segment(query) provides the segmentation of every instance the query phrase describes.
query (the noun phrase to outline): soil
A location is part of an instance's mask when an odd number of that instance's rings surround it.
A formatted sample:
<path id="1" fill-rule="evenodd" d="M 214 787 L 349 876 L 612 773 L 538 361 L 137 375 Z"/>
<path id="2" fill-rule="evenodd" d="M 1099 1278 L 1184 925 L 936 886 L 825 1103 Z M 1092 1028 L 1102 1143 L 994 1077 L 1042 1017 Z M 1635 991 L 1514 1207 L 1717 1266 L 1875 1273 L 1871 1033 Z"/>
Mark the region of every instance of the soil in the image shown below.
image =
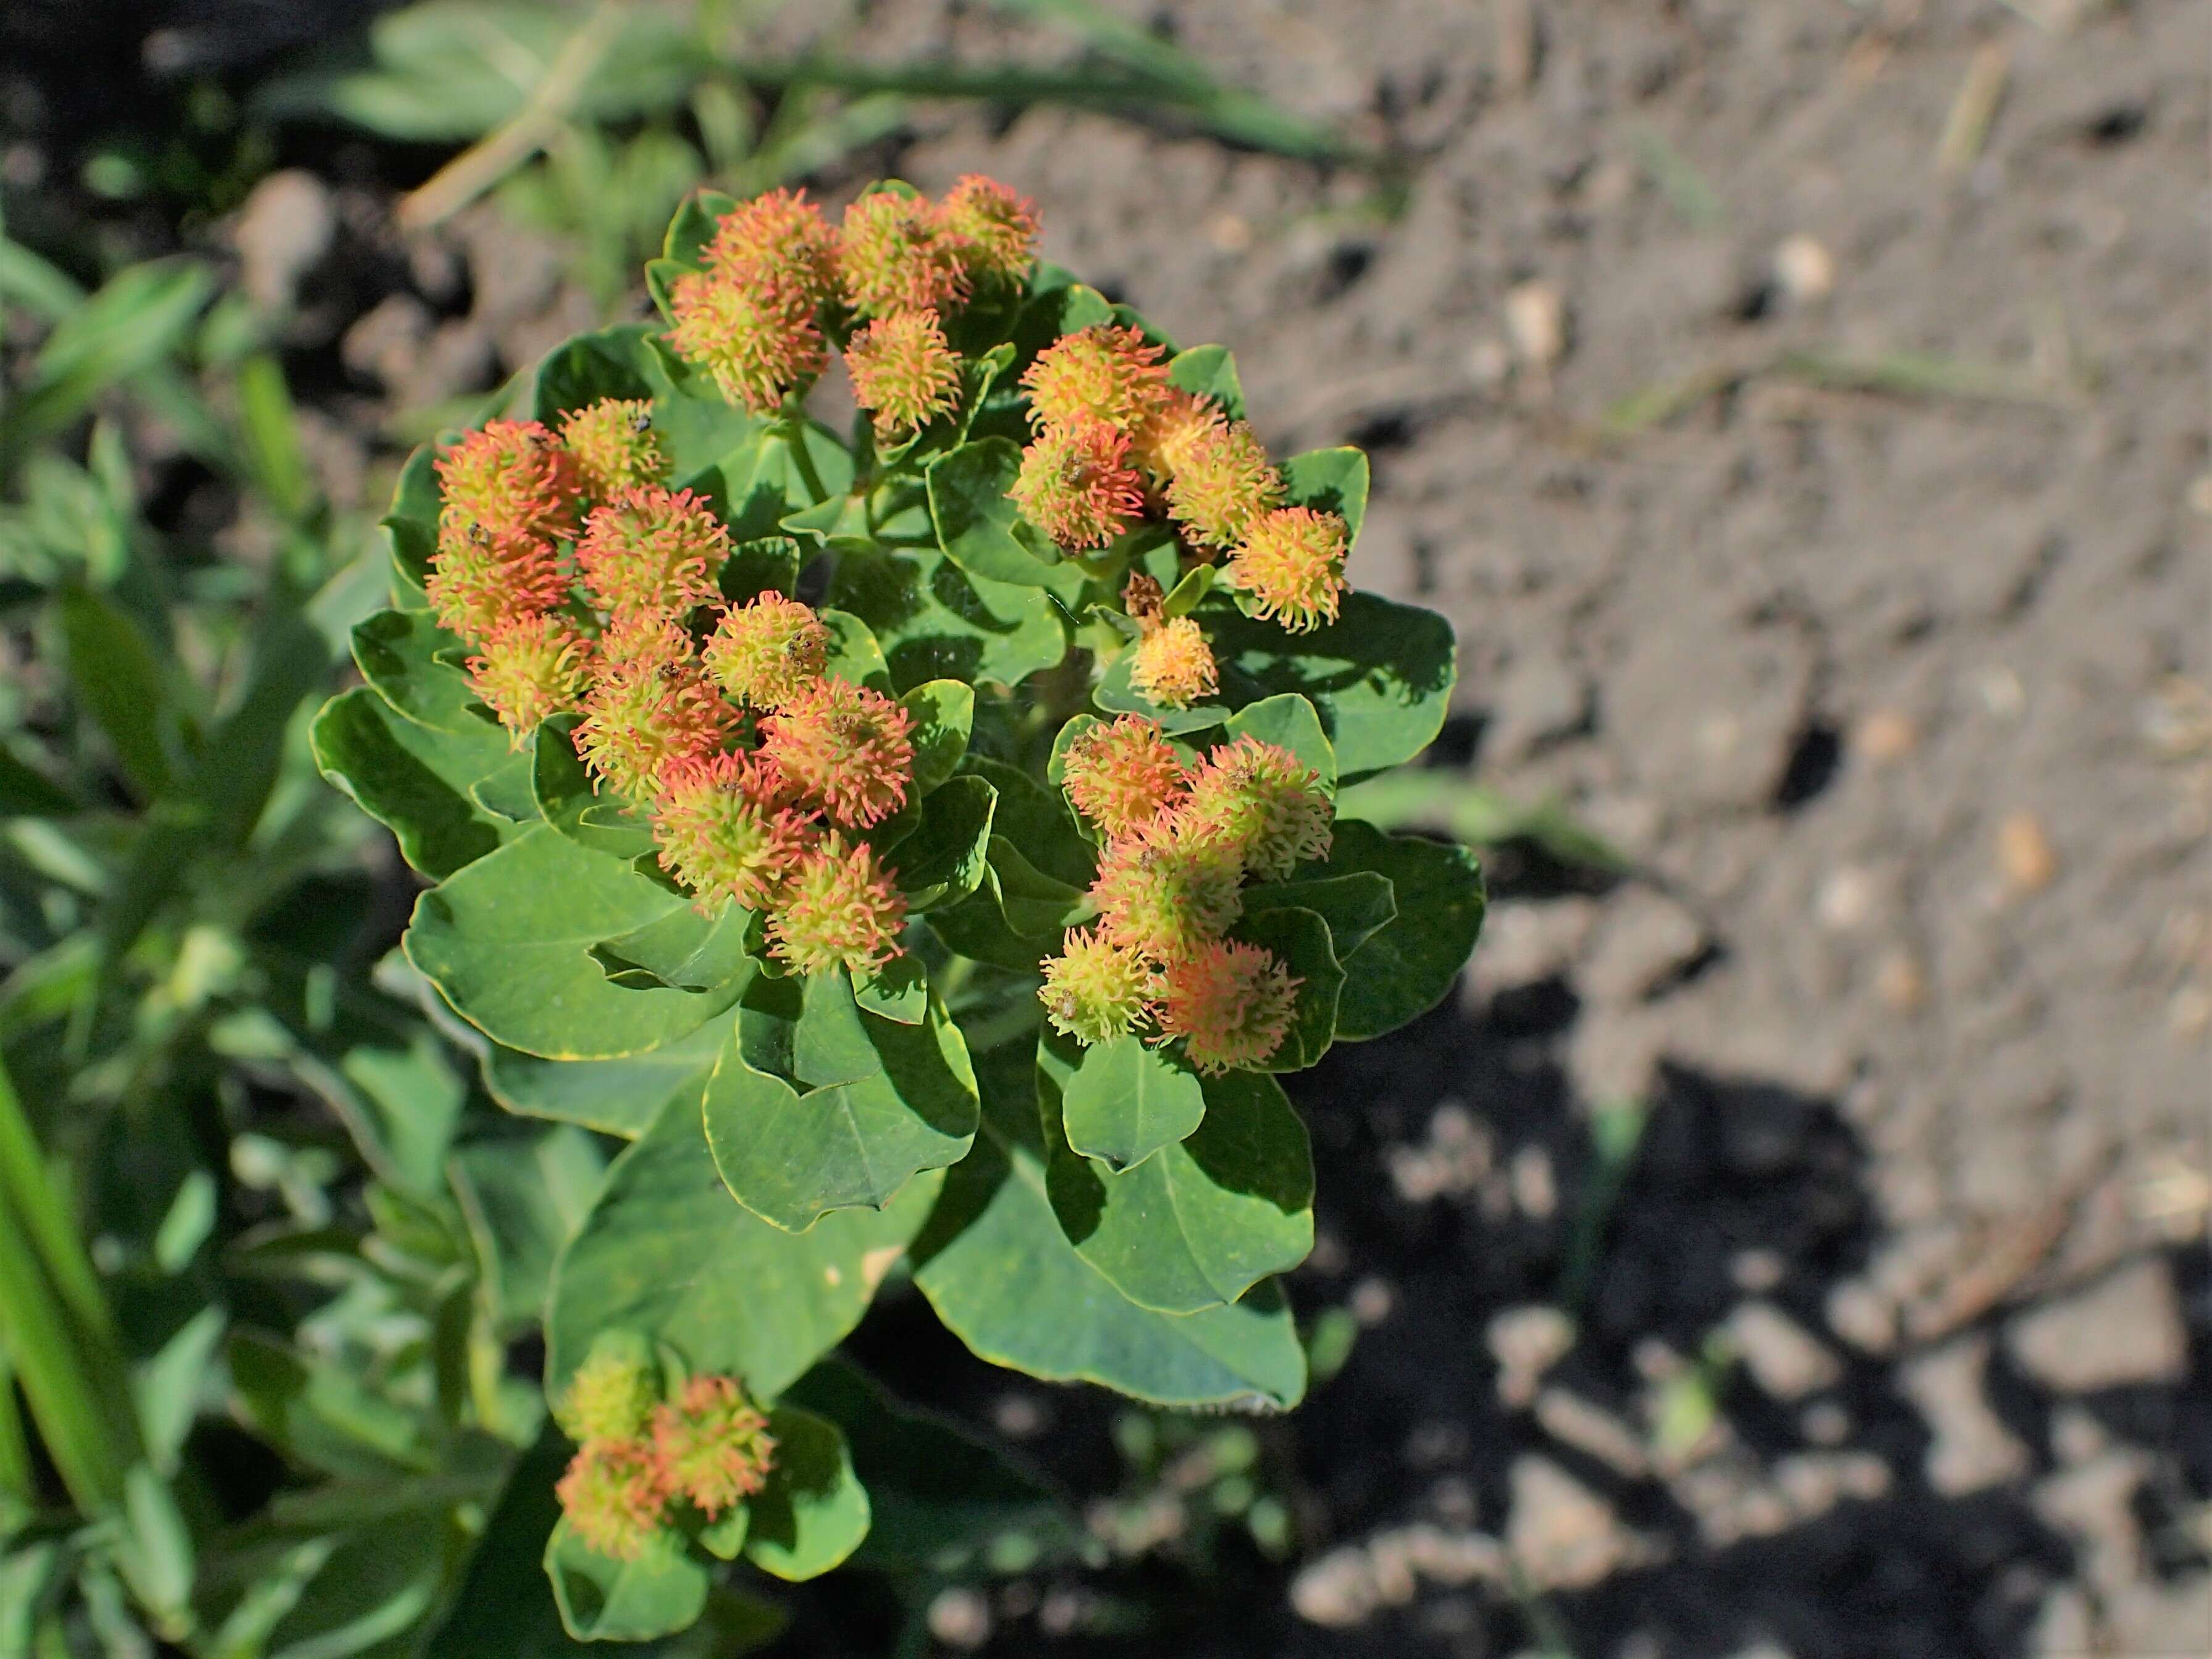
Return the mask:
<path id="1" fill-rule="evenodd" d="M 1354 580 L 1444 612 L 1460 629 L 1462 685 L 1439 759 L 1518 801 L 1557 800 L 1626 855 L 1621 874 L 1593 875 L 1516 845 L 1492 856 L 1492 917 L 1462 992 L 1419 1024 L 1297 1080 L 1320 1166 L 1321 1247 L 1291 1286 L 1304 1316 L 1357 1326 L 1347 1359 L 1295 1415 L 1255 1425 L 1291 1542 L 1273 1557 L 1176 1504 L 1110 1568 L 944 1601 L 932 1619 L 945 1645 L 1009 1653 L 1807 1658 L 2212 1652 L 2211 1147 L 2212 479 L 2206 392 L 2209 10 L 2176 0 L 1820 0 L 1743 8 L 1701 0 L 1197 0 L 1119 11 L 1173 32 L 1226 74 L 1395 159 L 1388 168 L 1316 168 L 1099 114 L 939 109 L 817 187 L 833 200 L 879 171 L 937 190 L 969 169 L 1014 181 L 1044 210 L 1046 249 L 1184 341 L 1232 344 L 1256 426 L 1278 450 L 1359 442 L 1376 468 Z M 395 411 L 488 387 L 592 313 L 544 255 L 475 209 L 439 241 L 399 245 L 380 163 L 343 144 L 316 162 L 329 226 L 304 250 L 234 227 L 246 278 L 296 289 L 311 443 L 327 483 L 357 498 Z M 890 1300 L 860 1339 L 902 1390 L 1015 1434 L 1115 1533 L 1114 1400 L 1028 1388 L 969 1361 L 910 1301 Z M 872 52 L 1052 50 L 1052 35 L 951 0 L 883 0 Z M 842 1591 L 805 1602 L 791 1654 L 839 1648 L 884 1612 Z M 1116 1635 L 1132 1607 L 1170 1621 Z"/>

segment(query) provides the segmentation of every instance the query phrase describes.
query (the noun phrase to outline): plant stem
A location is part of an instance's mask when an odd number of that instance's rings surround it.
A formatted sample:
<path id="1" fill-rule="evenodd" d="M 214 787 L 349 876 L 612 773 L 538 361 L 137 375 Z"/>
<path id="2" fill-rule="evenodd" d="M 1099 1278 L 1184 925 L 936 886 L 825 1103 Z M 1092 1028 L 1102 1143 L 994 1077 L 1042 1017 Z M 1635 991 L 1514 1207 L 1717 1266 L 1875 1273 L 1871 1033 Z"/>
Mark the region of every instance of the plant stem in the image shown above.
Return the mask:
<path id="1" fill-rule="evenodd" d="M 817 505 L 829 499 L 830 494 L 813 462 L 807 443 L 807 424 L 804 411 L 794 402 L 787 405 L 781 418 L 787 443 L 801 480 L 811 496 L 811 504 Z"/>

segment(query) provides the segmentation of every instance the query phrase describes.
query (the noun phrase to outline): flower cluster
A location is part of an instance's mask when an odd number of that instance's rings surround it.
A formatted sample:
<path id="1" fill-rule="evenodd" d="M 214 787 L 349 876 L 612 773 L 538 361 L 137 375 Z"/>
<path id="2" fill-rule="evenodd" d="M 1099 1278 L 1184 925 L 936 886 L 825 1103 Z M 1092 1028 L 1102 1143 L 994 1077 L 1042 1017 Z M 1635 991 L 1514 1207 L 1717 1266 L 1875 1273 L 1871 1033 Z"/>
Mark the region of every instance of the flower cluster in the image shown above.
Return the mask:
<path id="1" fill-rule="evenodd" d="M 703 497 L 665 485 L 665 459 L 641 406 L 610 400 L 568 416 L 560 442 L 537 424 L 498 422 L 465 437 L 439 460 L 445 515 L 428 586 L 441 620 L 469 641 L 471 688 L 520 745 L 549 717 L 574 715 L 573 744 L 593 777 L 649 814 L 661 862 L 710 914 L 733 902 L 768 915 L 771 949 L 799 972 L 872 971 L 897 954 L 905 902 L 871 845 L 834 833 L 868 830 L 905 806 L 912 781 L 911 716 L 883 694 L 827 675 L 830 630 L 811 607 L 776 591 L 726 606 L 718 585 L 731 548 L 728 531 Z M 787 271 L 808 268 L 801 253 L 763 246 L 763 223 L 802 224 L 808 208 L 787 197 L 752 210 L 719 242 L 731 267 L 769 262 Z"/>
<path id="2" fill-rule="evenodd" d="M 571 1528 L 588 1547 L 617 1561 L 638 1559 L 655 1537 L 676 1525 L 684 1505 L 712 1521 L 760 1491 L 774 1465 L 776 1446 L 767 1421 L 733 1376 L 692 1375 L 664 1399 L 655 1367 L 641 1355 L 612 1345 L 596 1348 L 578 1369 L 556 1412 L 561 1426 L 580 1447 L 556 1486 L 557 1498 Z"/>
<path id="3" fill-rule="evenodd" d="M 878 187 L 854 200 L 834 230 L 803 192 L 773 191 L 724 215 L 701 254 L 701 269 L 678 276 L 669 289 L 670 344 L 678 356 L 710 377 L 727 397 L 758 414 L 773 413 L 805 389 L 827 364 L 829 338 L 850 336 L 845 349 L 856 399 L 887 436 L 914 432 L 957 406 L 960 363 L 944 331 L 946 320 L 983 292 L 1019 284 L 1032 264 L 1039 223 L 1032 204 L 997 181 L 969 174 L 937 203 L 902 187 Z"/>
<path id="4" fill-rule="evenodd" d="M 1127 715 L 1109 724 L 1091 727 L 1069 743 L 1061 761 L 1065 790 L 1078 812 L 1100 832 L 1104 842 L 1090 899 L 1100 918 L 1092 929 L 1069 931 L 1062 955 L 1047 963 L 1040 997 L 1055 1028 L 1091 1045 L 1152 1025 L 1160 1041 L 1181 1040 L 1190 1062 L 1205 1072 L 1263 1064 L 1278 1050 L 1292 1019 L 1299 980 L 1265 948 L 1224 937 L 1242 914 L 1246 879 L 1278 880 L 1329 849 L 1334 808 L 1316 774 L 1285 749 L 1245 735 L 1190 766 L 1155 723 Z"/>

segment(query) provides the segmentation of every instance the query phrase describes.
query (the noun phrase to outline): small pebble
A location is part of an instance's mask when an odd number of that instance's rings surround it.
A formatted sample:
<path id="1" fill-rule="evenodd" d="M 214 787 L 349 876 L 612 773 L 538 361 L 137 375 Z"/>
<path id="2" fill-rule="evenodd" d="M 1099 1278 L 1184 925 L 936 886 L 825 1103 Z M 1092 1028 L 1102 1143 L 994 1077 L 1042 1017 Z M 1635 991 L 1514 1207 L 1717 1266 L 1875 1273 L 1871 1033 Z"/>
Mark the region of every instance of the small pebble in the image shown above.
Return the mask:
<path id="1" fill-rule="evenodd" d="M 1861 867 L 1846 865 L 1832 871 L 1822 883 L 1816 898 L 1816 909 L 1822 924 L 1834 931 L 1849 931 L 1862 925 L 1871 917 L 1875 903 L 1875 881 L 1871 874 Z"/>
<path id="2" fill-rule="evenodd" d="M 980 1648 L 991 1638 L 992 1620 L 988 1603 L 980 1593 L 968 1587 L 951 1587 L 939 1592 L 931 1601 L 926 1619 L 932 1636 L 946 1645 L 966 1651 Z"/>
<path id="3" fill-rule="evenodd" d="M 1510 1166 L 1512 1191 L 1516 1207 L 1530 1219 L 1540 1222 L 1549 1218 L 1557 1208 L 1557 1188 L 1549 1153 L 1541 1146 L 1529 1145 L 1516 1154 Z"/>
<path id="4" fill-rule="evenodd" d="M 1850 741 L 1853 750 L 1874 764 L 1886 765 L 1904 758 L 1917 747 L 1920 739 L 1919 727 L 1911 716 L 1895 709 L 1880 709 L 1869 711 L 1853 727 Z"/>
<path id="5" fill-rule="evenodd" d="M 1208 235 L 1216 247 L 1225 252 L 1241 252 L 1249 247 L 1254 239 L 1252 228 L 1247 220 L 1234 213 L 1223 213 L 1216 217 L 1208 227 Z"/>
<path id="6" fill-rule="evenodd" d="M 1494 335 L 1485 335 L 1475 341 L 1469 349 L 1467 362 L 1468 376 L 1477 390 L 1490 391 L 1500 386 L 1510 375 L 1512 358 L 1510 348 Z"/>
<path id="7" fill-rule="evenodd" d="M 1523 361 L 1538 369 L 1548 368 L 1563 356 L 1565 345 L 1565 314 L 1563 299 L 1556 288 L 1541 281 L 1529 281 L 1516 285 L 1505 295 L 1504 311 L 1508 332 Z"/>
<path id="8" fill-rule="evenodd" d="M 1777 1251 L 1755 1247 L 1741 1251 L 1730 1260 L 1731 1278 L 1740 1289 L 1754 1295 L 1763 1294 L 1772 1290 L 1781 1284 L 1787 1272 L 1784 1259 Z"/>
<path id="9" fill-rule="evenodd" d="M 1911 952 L 1899 948 L 1886 954 L 1876 967 L 1874 983 L 1876 994 L 1885 1004 L 1900 1013 L 1917 1012 L 1925 1003 L 1927 991 L 1926 976 Z"/>
<path id="10" fill-rule="evenodd" d="M 2192 482 L 2188 491 L 2187 501 L 2193 510 L 2205 516 L 2212 516 L 2212 471 L 2199 474 Z"/>
<path id="11" fill-rule="evenodd" d="M 1370 1278 L 1361 1280 L 1353 1289 L 1349 1302 L 1350 1309 L 1360 1326 L 1372 1328 L 1388 1320 L 1395 1307 L 1395 1293 L 1388 1284 L 1378 1278 Z"/>
<path id="12" fill-rule="evenodd" d="M 1816 239 L 1802 233 L 1788 237 L 1777 247 L 1772 259 L 1775 279 L 1791 299 L 1802 303 L 1824 299 L 1833 289 L 1835 274 L 1833 259 L 1824 245 Z"/>
<path id="13" fill-rule="evenodd" d="M 2058 862 L 2057 853 L 2039 819 L 2028 812 L 2017 812 L 2006 818 L 1997 830 L 1997 853 L 2000 868 L 2008 883 L 2017 892 L 2032 894 L 2048 887 L 2057 874 Z"/>

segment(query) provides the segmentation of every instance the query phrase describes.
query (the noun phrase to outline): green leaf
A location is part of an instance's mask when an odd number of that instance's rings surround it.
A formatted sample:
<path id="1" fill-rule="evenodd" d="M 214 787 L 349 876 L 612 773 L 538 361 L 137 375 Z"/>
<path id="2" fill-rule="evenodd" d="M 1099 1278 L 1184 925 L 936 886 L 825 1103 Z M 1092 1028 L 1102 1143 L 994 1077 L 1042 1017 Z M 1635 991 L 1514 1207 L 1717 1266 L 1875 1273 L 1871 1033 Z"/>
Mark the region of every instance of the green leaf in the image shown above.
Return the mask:
<path id="1" fill-rule="evenodd" d="M 688 904 L 635 928 L 599 941 L 590 952 L 604 970 L 626 985 L 663 985 L 692 991 L 715 992 L 726 985 L 742 985 L 754 970 L 746 946 L 753 918 L 750 912 L 730 904 L 709 918 Z"/>
<path id="2" fill-rule="evenodd" d="M 1337 1015 L 1337 1037 L 1363 1041 L 1407 1024 L 1443 998 L 1474 946 L 1485 914 L 1486 897 L 1480 867 L 1472 853 L 1462 846 L 1410 837 L 1389 836 L 1358 820 L 1339 820 L 1330 857 L 1293 875 L 1293 891 L 1303 875 L 1316 881 L 1361 870 L 1380 875 L 1392 882 L 1397 918 L 1366 939 L 1344 961 L 1346 981 Z"/>
<path id="3" fill-rule="evenodd" d="M 1066 625 L 1052 596 L 1041 587 L 994 581 L 972 575 L 932 546 L 893 554 L 878 551 L 848 552 L 840 558 L 830 601 L 866 619 L 882 644 L 894 684 L 910 686 L 938 677 L 1013 687 L 1029 674 L 1060 662 L 1067 649 Z"/>
<path id="4" fill-rule="evenodd" d="M 649 1126 L 668 1101 L 681 1096 L 696 1103 L 719 1057 L 726 1035 L 718 1024 L 712 1022 L 658 1049 L 611 1059 L 581 1061 L 548 1060 L 493 1044 L 489 1046 L 483 1063 L 486 1088 L 501 1107 L 518 1114 L 571 1123 L 605 1133 L 634 1139 Z"/>
<path id="5" fill-rule="evenodd" d="M 671 376 L 666 361 L 653 346 L 651 325 L 632 324 L 572 337 L 545 357 L 538 369 L 532 393 L 534 417 L 556 430 L 562 415 L 605 399 L 647 400 L 653 403 L 653 423 L 669 454 L 672 479 L 686 485 L 706 469 L 727 460 L 764 430 L 764 423 L 714 394 L 705 395 Z"/>
<path id="6" fill-rule="evenodd" d="M 817 505 L 817 497 L 804 467 L 798 466 L 790 438 L 780 425 L 769 425 L 720 466 L 720 497 L 726 503 L 724 516 L 734 541 L 740 542 L 779 534 L 783 522 L 792 513 Z M 826 495 L 832 499 L 849 492 L 854 475 L 852 456 L 834 434 L 811 422 L 803 429 L 806 456 Z"/>
<path id="7" fill-rule="evenodd" d="M 612 791 L 602 792 L 576 753 L 571 736 L 574 722 L 568 717 L 556 717 L 538 727 L 532 745 L 532 792 L 540 816 L 558 833 L 582 847 L 629 862 L 653 852 L 655 842 L 650 821 L 623 796 Z"/>
<path id="8" fill-rule="evenodd" d="M 396 486 L 392 507 L 380 522 L 389 539 L 397 603 L 407 609 L 427 609 L 424 588 L 436 547 L 441 493 L 435 470 L 439 442 L 418 445 L 404 463 Z"/>
<path id="9" fill-rule="evenodd" d="M 356 625 L 351 637 L 354 658 L 367 682 L 398 713 L 432 729 L 480 739 L 496 735 L 502 747 L 510 741 L 471 688 L 464 662 L 470 649 L 459 637 L 438 625 L 428 613 L 386 610 Z"/>
<path id="10" fill-rule="evenodd" d="M 903 693 L 899 701 L 913 719 L 911 736 L 914 747 L 913 784 L 916 796 L 926 796 L 952 776 L 967 750 L 973 726 L 975 699 L 972 686 L 954 680 L 937 679 L 915 686 Z"/>
<path id="11" fill-rule="evenodd" d="M 174 783 L 170 732 L 165 730 L 164 713 L 173 705 L 155 647 L 137 622 L 102 595 L 85 589 L 70 589 L 60 597 L 59 612 L 71 685 L 112 744 L 126 775 L 141 796 L 149 799 L 167 792 Z"/>
<path id="12" fill-rule="evenodd" d="M 997 796 L 991 784 L 970 775 L 953 779 L 923 801 L 919 826 L 893 845 L 886 857 L 913 912 L 919 913 L 967 898 L 983 879 Z"/>
<path id="13" fill-rule="evenodd" d="M 1015 585 L 1052 588 L 1066 583 L 1055 569 L 1060 561 L 1057 546 L 1024 519 L 1007 493 L 1019 473 L 1022 452 L 1010 440 L 993 436 L 968 443 L 933 460 L 927 476 L 931 513 L 944 553 L 971 576 Z"/>
<path id="14" fill-rule="evenodd" d="M 1215 344 L 1193 347 L 1176 355 L 1169 364 L 1169 383 L 1189 393 L 1211 400 L 1233 419 L 1243 419 L 1248 413 L 1233 358 L 1226 348 Z"/>
<path id="15" fill-rule="evenodd" d="M 1328 924 L 1335 956 L 1342 963 L 1365 942 L 1395 919 L 1398 914 L 1394 888 L 1389 879 L 1374 871 L 1355 870 L 1335 875 L 1326 863 L 1313 867 L 1320 873 L 1310 878 L 1294 877 L 1290 882 L 1257 885 L 1244 889 L 1244 913 L 1249 918 L 1282 907 L 1302 908 L 1316 913 Z"/>
<path id="16" fill-rule="evenodd" d="M 845 1436 L 836 1424 L 799 1407 L 780 1404 L 769 1412 L 769 1431 L 776 1443 L 775 1461 L 763 1489 L 748 1501 L 749 1524 L 744 1551 L 746 1559 L 778 1578 L 795 1582 L 816 1577 L 842 1564 L 865 1540 L 871 1525 L 870 1497 L 854 1473 Z"/>
<path id="17" fill-rule="evenodd" d="M 827 675 L 888 695 L 893 691 L 883 652 L 867 625 L 856 616 L 826 607 L 816 613 L 830 631 L 830 643 L 823 673 Z"/>
<path id="18" fill-rule="evenodd" d="M 1197 1076 L 1181 1058 L 1147 1045 L 1132 1034 L 1079 1051 L 1079 1059 L 1065 1082 L 1063 1107 L 1066 1139 L 1077 1154 L 1100 1160 L 1116 1172 L 1143 1162 L 1160 1149 L 1182 1141 L 1197 1128 L 1206 1112 L 1206 1096 Z M 1064 1040 L 1046 1040 L 1059 1047 Z"/>
<path id="19" fill-rule="evenodd" d="M 0 820 L 19 817 L 58 817 L 73 815 L 83 810 L 82 802 L 18 757 L 12 749 L 0 745 Z"/>
<path id="20" fill-rule="evenodd" d="M 884 1207 L 919 1173 L 944 1168 L 966 1155 L 976 1129 L 977 1089 L 959 1031 L 935 997 L 920 1026 L 905 1025 L 861 1009 L 842 971 L 794 980 L 762 979 L 748 996 L 704 1095 L 706 1133 L 716 1168 L 737 1200 L 766 1222 L 801 1233 L 834 1210 Z"/>
<path id="21" fill-rule="evenodd" d="M 1314 912 L 1294 907 L 1276 907 L 1245 917 L 1233 930 L 1232 936 L 1267 948 L 1285 963 L 1298 982 L 1293 1019 L 1275 1053 L 1259 1069 L 1273 1072 L 1291 1072 L 1316 1064 L 1334 1038 L 1340 996 L 1346 984 L 1346 972 L 1335 955 L 1328 924 Z"/>
<path id="22" fill-rule="evenodd" d="M 587 1133 L 564 1125 L 522 1140 L 480 1140 L 455 1152 L 449 1169 L 453 1190 L 476 1254 L 480 1293 L 501 1331 L 534 1330 L 542 1318 L 556 1254 L 581 1223 L 603 1181 L 604 1160 Z"/>
<path id="23" fill-rule="evenodd" d="M 1323 790 L 1334 797 L 1336 784 L 1337 759 L 1312 703 L 1297 693 L 1284 693 L 1252 703 L 1239 710 L 1226 723 L 1227 736 L 1231 741 L 1248 735 L 1287 750 L 1318 774 Z"/>
<path id="24" fill-rule="evenodd" d="M 1238 708 L 1281 692 L 1299 692 L 1312 699 L 1334 749 L 1340 784 L 1351 783 L 1417 755 L 1440 730 L 1455 676 L 1455 647 L 1450 625 L 1436 613 L 1356 590 L 1346 596 L 1339 619 L 1312 632 L 1291 635 L 1273 623 L 1251 619 L 1215 599 L 1201 607 L 1201 617 L 1221 666 L 1222 702 Z M 1097 701 L 1109 707 L 1103 685 Z"/>
<path id="25" fill-rule="evenodd" d="M 1356 538 L 1363 522 L 1370 488 L 1370 468 L 1364 452 L 1354 448 L 1344 447 L 1306 452 L 1289 458 L 1281 466 L 1288 504 L 1333 513 L 1346 521 L 1348 549 Z"/>
<path id="26" fill-rule="evenodd" d="M 1192 1134 L 1119 1174 L 1075 1153 L 1066 1143 L 1062 1114 L 1064 1090 L 1072 1076 L 1066 1050 L 1048 1040 L 1039 1046 L 1037 1090 L 1046 1145 L 1048 1195 L 1062 1229 L 1080 1255 L 1134 1303 L 1167 1314 L 1187 1314 L 1233 1302 L 1260 1279 L 1296 1266 L 1313 1247 L 1313 1168 L 1307 1131 L 1273 1079 L 1240 1071 L 1206 1080 L 1204 1119 Z"/>
<path id="27" fill-rule="evenodd" d="M 984 1057 L 987 1117 L 974 1152 L 951 1172 L 930 1223 L 913 1245 L 916 1283 L 946 1326 L 981 1358 L 1048 1381 L 1089 1381 L 1161 1406 L 1287 1410 L 1303 1395 L 1304 1360 L 1285 1302 L 1273 1284 L 1257 1284 L 1237 1302 L 1183 1317 L 1163 1314 L 1133 1303 L 1068 1242 L 1048 1199 L 1034 1063 L 1024 1045 L 1012 1045 Z"/>
<path id="28" fill-rule="evenodd" d="M 1095 876 L 1096 850 L 1082 833 L 1077 819 L 1057 789 L 1042 784 L 1020 769 L 971 752 L 963 769 L 990 783 L 999 796 L 994 826 L 997 834 L 1014 843 L 1025 863 L 1040 873 L 1079 889 L 1087 887 Z"/>
<path id="29" fill-rule="evenodd" d="M 1217 578 L 1216 566 L 1197 564 L 1177 582 L 1162 601 L 1161 614 L 1170 620 L 1188 614 L 1214 587 Z M 1117 623 L 1127 619 L 1116 613 L 1105 612 L 1106 619 Z"/>
<path id="30" fill-rule="evenodd" d="M 674 1098 L 643 1136 L 614 1162 L 600 1198 L 556 1265 L 547 1320 L 546 1392 L 557 1398 L 600 1331 L 629 1329 L 673 1347 L 694 1369 L 738 1374 L 762 1397 L 775 1398 L 857 1324 L 878 1287 L 928 1215 L 943 1178 L 933 1174 L 916 1178 L 883 1211 L 855 1209 L 829 1215 L 802 1235 L 763 1223 L 730 1198 L 702 1131 L 698 1100 Z"/>
<path id="31" fill-rule="evenodd" d="M 1000 1448 L 963 1430 L 957 1423 L 904 1406 L 855 1367 L 833 1356 L 811 1370 L 783 1397 L 837 1422 L 847 1436 L 854 1467 L 869 1495 L 872 1523 L 853 1564 L 898 1573 L 921 1573 L 950 1579 L 1018 1573 L 1083 1557 L 1087 1541 L 1079 1520 L 1047 1480 L 1010 1459 Z"/>
<path id="32" fill-rule="evenodd" d="M 696 1622 L 705 1610 L 712 1581 L 707 1567 L 687 1554 L 681 1535 L 669 1531 L 655 1534 L 635 1560 L 617 1562 L 587 1547 L 563 1517 L 556 1525 L 545 1545 L 544 1564 L 563 1625 L 579 1641 L 647 1641 L 684 1630 Z"/>
<path id="33" fill-rule="evenodd" d="M 400 728 L 410 728 L 434 741 L 437 735 L 405 721 L 374 692 L 364 686 L 332 698 L 319 713 L 310 731 L 313 753 L 320 772 L 370 815 L 392 830 L 408 864 L 434 879 L 446 877 L 497 849 L 504 833 L 503 822 L 457 790 L 416 752 L 418 745 L 402 741 Z"/>
<path id="34" fill-rule="evenodd" d="M 690 902 L 617 860 L 586 850 L 539 825 L 420 896 L 403 943 L 409 960 L 434 983 L 455 1010 L 498 1043 L 550 1059 L 599 1059 L 647 1052 L 690 1033 L 737 1001 L 745 981 L 736 978 L 714 992 L 624 988 L 610 981 L 591 949 L 604 942 L 686 911 Z"/>

